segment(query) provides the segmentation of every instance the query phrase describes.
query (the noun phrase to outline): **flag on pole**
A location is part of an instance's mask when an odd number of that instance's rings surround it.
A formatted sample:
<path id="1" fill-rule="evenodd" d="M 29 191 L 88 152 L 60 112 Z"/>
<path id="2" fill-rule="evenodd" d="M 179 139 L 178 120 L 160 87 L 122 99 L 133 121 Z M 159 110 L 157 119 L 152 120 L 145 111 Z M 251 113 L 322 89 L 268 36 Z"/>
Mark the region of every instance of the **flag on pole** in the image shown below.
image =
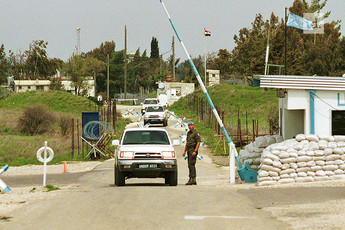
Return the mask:
<path id="1" fill-rule="evenodd" d="M 211 36 L 211 32 L 205 29 L 204 30 L 204 36 Z"/>
<path id="2" fill-rule="evenodd" d="M 287 21 L 287 26 L 294 27 L 303 30 L 313 30 L 313 22 L 306 19 L 290 12 L 289 14 L 288 23 Z"/>

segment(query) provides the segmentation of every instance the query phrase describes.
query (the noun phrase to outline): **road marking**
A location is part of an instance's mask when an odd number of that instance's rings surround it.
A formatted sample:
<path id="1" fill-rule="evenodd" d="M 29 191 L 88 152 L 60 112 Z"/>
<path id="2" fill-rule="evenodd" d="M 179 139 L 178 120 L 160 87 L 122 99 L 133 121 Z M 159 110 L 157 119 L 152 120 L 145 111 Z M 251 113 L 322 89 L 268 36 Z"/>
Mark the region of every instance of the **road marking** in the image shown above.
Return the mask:
<path id="1" fill-rule="evenodd" d="M 184 220 L 204 220 L 206 218 L 215 218 L 230 219 L 234 219 L 251 218 L 256 218 L 256 217 L 240 216 L 185 216 Z"/>

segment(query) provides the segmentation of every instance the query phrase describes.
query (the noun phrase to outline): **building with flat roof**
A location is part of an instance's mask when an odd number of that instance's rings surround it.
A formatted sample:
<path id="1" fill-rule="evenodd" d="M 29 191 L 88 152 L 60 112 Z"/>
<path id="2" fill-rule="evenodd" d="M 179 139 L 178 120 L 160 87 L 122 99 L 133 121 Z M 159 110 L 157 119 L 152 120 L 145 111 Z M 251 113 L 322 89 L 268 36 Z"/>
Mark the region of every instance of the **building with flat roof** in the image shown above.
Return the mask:
<path id="1" fill-rule="evenodd" d="M 345 77 L 339 77 L 302 76 L 259 75 L 253 77 L 253 86 L 258 86 L 262 88 L 268 88 L 277 89 L 277 95 L 279 98 L 279 121 L 280 133 L 284 139 L 289 139 L 301 133 L 308 134 L 314 134 L 331 136 L 332 135 L 345 135 Z"/>

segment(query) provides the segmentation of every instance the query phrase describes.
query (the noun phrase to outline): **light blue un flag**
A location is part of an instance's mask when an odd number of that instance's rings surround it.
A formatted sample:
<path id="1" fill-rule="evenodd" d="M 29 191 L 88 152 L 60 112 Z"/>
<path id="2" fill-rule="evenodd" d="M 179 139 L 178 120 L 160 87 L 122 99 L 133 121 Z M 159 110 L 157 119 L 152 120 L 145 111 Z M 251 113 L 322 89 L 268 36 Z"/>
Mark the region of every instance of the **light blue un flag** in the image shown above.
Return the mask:
<path id="1" fill-rule="evenodd" d="M 303 30 L 313 30 L 313 22 L 306 19 L 290 12 L 289 14 L 288 23 L 287 21 L 287 26 L 294 27 Z"/>

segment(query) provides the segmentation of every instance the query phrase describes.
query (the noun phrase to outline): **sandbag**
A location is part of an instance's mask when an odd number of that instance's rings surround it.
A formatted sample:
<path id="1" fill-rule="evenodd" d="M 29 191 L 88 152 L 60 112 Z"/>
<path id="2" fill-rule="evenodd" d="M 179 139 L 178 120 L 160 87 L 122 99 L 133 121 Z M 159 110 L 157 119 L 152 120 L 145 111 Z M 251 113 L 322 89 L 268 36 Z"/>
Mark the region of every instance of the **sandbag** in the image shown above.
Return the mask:
<path id="1" fill-rule="evenodd" d="M 345 179 L 345 175 L 334 175 L 329 178 L 333 179 Z"/>
<path id="2" fill-rule="evenodd" d="M 277 183 L 276 181 L 262 181 L 258 183 L 258 186 L 266 186 L 278 184 Z"/>
<path id="3" fill-rule="evenodd" d="M 290 176 L 292 178 L 294 178 L 298 176 L 298 174 L 296 173 L 291 173 Z"/>
<path id="4" fill-rule="evenodd" d="M 324 156 L 324 151 L 322 150 L 315 150 L 314 152 L 314 156 Z"/>
<path id="5" fill-rule="evenodd" d="M 311 171 L 306 172 L 307 174 L 307 176 L 311 176 L 314 177 L 316 173 Z"/>
<path id="6" fill-rule="evenodd" d="M 316 161 L 316 163 L 315 161 L 316 165 L 320 166 L 324 166 L 325 165 L 325 161 Z"/>
<path id="7" fill-rule="evenodd" d="M 315 166 L 311 167 L 311 170 L 315 172 L 323 170 L 323 167 L 322 169 L 323 166 Z"/>
<path id="8" fill-rule="evenodd" d="M 327 148 L 325 149 L 324 150 L 324 154 L 325 156 L 333 154 L 333 149 L 331 148 Z"/>
<path id="9" fill-rule="evenodd" d="M 268 172 L 269 171 L 263 170 L 259 170 L 258 172 L 258 176 L 261 177 L 267 177 L 269 175 Z"/>
<path id="10" fill-rule="evenodd" d="M 274 155 L 270 153 L 266 155 L 265 158 L 268 158 L 274 161 L 278 161 L 281 159 L 276 155 Z"/>
<path id="11" fill-rule="evenodd" d="M 264 164 L 268 165 L 272 165 L 273 162 L 272 159 L 268 158 L 264 158 L 261 162 Z"/>
<path id="12" fill-rule="evenodd" d="M 289 164 L 292 169 L 297 169 L 298 167 L 299 166 L 295 163 L 291 163 Z"/>
<path id="13" fill-rule="evenodd" d="M 305 135 L 306 140 L 311 141 L 319 142 L 319 139 L 317 135 L 312 134 L 309 134 Z"/>
<path id="14" fill-rule="evenodd" d="M 290 168 L 290 164 L 282 164 L 281 168 L 282 170 L 289 169 Z"/>
<path id="15" fill-rule="evenodd" d="M 329 161 L 333 161 L 339 159 L 340 159 L 340 155 L 334 154 L 326 156 L 326 159 L 324 160 Z"/>
<path id="16" fill-rule="evenodd" d="M 268 171 L 274 171 L 278 173 L 280 173 L 281 169 L 273 167 L 274 166 L 265 165 L 267 164 L 262 164 L 261 169 Z"/>
<path id="17" fill-rule="evenodd" d="M 328 147 L 328 141 L 324 140 L 321 140 L 318 142 L 319 148 L 320 149 L 322 150 Z"/>
<path id="18" fill-rule="evenodd" d="M 335 140 L 335 138 L 333 136 L 319 135 L 318 134 L 319 140 L 324 140 L 328 142 L 334 142 Z"/>
<path id="19" fill-rule="evenodd" d="M 308 177 L 299 177 L 295 178 L 295 181 L 298 182 L 313 182 L 314 180 L 315 179 L 311 176 L 306 176 Z"/>
<path id="20" fill-rule="evenodd" d="M 315 161 L 309 161 L 306 163 L 307 167 L 311 167 L 316 166 L 316 165 Z"/>
<path id="21" fill-rule="evenodd" d="M 316 176 L 325 176 L 326 175 L 325 171 L 321 170 L 317 170 L 319 171 L 316 171 Z"/>
<path id="22" fill-rule="evenodd" d="M 325 171 L 325 174 L 328 176 L 332 176 L 336 174 L 332 171 Z"/>
<path id="23" fill-rule="evenodd" d="M 309 167 L 305 167 L 301 168 L 298 168 L 297 167 L 296 172 L 307 172 L 311 170 L 311 168 Z"/>
<path id="24" fill-rule="evenodd" d="M 303 168 L 301 167 L 306 167 L 307 166 L 306 162 L 298 162 L 297 165 L 298 167 Z"/>
<path id="25" fill-rule="evenodd" d="M 290 154 L 288 153 L 289 152 L 284 151 L 280 152 L 279 156 L 281 160 L 282 159 L 289 158 L 290 156 Z"/>
<path id="26" fill-rule="evenodd" d="M 286 178 L 278 180 L 278 183 L 284 184 L 285 183 L 291 183 L 295 182 L 295 179 L 293 178 Z"/>
<path id="27" fill-rule="evenodd" d="M 334 163 L 336 165 L 343 165 L 345 162 L 343 160 L 339 159 L 337 160 L 335 160 Z"/>
<path id="28" fill-rule="evenodd" d="M 336 142 L 345 142 L 345 136 L 337 135 L 334 136 Z"/>
<path id="29" fill-rule="evenodd" d="M 340 148 L 345 147 L 345 142 L 343 141 L 339 142 L 337 142 L 337 146 Z"/>
<path id="30" fill-rule="evenodd" d="M 282 170 L 280 173 L 281 177 L 283 174 L 288 174 L 296 172 L 295 169 L 293 169 L 289 168 L 291 169 Z"/>
<path id="31" fill-rule="evenodd" d="M 291 158 L 280 159 L 280 161 L 284 164 L 295 163 L 296 162 L 296 158 L 290 157 Z"/>
<path id="32" fill-rule="evenodd" d="M 331 178 L 327 176 L 314 176 L 314 180 L 317 181 L 321 181 L 330 180 Z"/>
<path id="33" fill-rule="evenodd" d="M 344 174 L 344 171 L 340 169 L 338 169 L 333 172 L 338 175 L 340 174 Z"/>
<path id="34" fill-rule="evenodd" d="M 301 141 L 306 140 L 306 136 L 303 134 L 300 134 L 296 135 L 295 139 L 300 142 Z"/>
<path id="35" fill-rule="evenodd" d="M 276 162 L 276 160 L 272 162 L 272 164 L 274 167 L 281 168 L 282 167 L 282 163 L 281 162 L 277 160 Z"/>
<path id="36" fill-rule="evenodd" d="M 297 173 L 299 177 L 307 177 L 307 173 L 305 172 L 299 172 Z"/>
<path id="37" fill-rule="evenodd" d="M 274 177 L 278 177 L 279 175 L 277 172 L 273 171 L 268 171 L 269 176 Z"/>
<path id="38" fill-rule="evenodd" d="M 333 151 L 334 154 L 339 154 L 340 155 L 344 154 L 344 150 L 342 148 L 336 147 L 338 148 L 334 148 Z"/>
<path id="39" fill-rule="evenodd" d="M 333 149 L 338 147 L 336 142 L 328 142 L 328 148 L 332 148 Z"/>
<path id="40" fill-rule="evenodd" d="M 296 161 L 297 159 L 297 162 L 307 162 L 312 160 L 313 158 L 309 156 L 301 156 L 297 157 Z"/>
<path id="41" fill-rule="evenodd" d="M 258 177 L 258 179 L 257 179 L 259 182 L 264 181 L 272 181 L 273 179 L 269 176 L 265 177 Z"/>
<path id="42" fill-rule="evenodd" d="M 324 165 L 326 166 L 322 166 L 323 170 L 328 171 L 333 171 L 338 169 L 338 165 Z"/>

